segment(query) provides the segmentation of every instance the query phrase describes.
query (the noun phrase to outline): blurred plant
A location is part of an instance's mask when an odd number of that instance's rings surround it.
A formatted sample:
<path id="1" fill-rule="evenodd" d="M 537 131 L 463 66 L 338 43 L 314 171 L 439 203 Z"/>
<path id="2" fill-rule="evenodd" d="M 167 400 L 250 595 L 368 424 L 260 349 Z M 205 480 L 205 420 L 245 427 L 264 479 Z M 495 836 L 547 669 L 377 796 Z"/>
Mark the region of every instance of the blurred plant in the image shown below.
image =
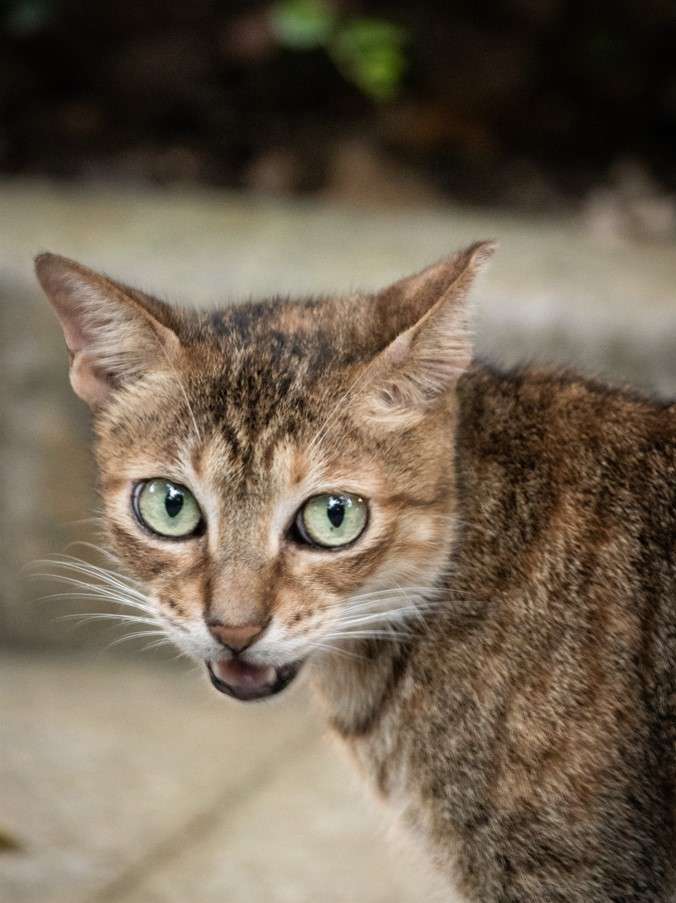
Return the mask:
<path id="1" fill-rule="evenodd" d="M 51 22 L 57 13 L 59 4 L 58 0 L 0 0 L 0 23 L 2 29 L 15 36 L 25 35 L 37 32 Z"/>
<path id="2" fill-rule="evenodd" d="M 355 16 L 342 17 L 328 0 L 279 0 L 271 6 L 270 14 L 273 33 L 281 45 L 294 50 L 306 50 L 323 48 L 346 79 L 354 83 L 361 91 L 377 101 L 387 101 L 397 94 L 406 66 L 404 47 L 408 36 L 405 29 L 385 19 Z"/>
<path id="3" fill-rule="evenodd" d="M 271 19 L 274 33 L 280 43 L 292 49 L 314 49 L 327 44 L 336 26 L 338 18 L 335 9 L 322 0 L 281 0 L 271 7 Z"/>

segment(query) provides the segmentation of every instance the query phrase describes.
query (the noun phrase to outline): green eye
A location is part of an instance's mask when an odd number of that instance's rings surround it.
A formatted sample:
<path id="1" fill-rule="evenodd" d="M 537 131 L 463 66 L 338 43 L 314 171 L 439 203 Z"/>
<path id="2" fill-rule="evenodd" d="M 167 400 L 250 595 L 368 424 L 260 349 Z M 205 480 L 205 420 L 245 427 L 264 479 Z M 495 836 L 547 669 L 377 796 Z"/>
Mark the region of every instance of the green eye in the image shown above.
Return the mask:
<path id="1" fill-rule="evenodd" d="M 135 513 L 140 522 L 150 530 L 162 536 L 173 538 L 186 538 L 196 533 L 203 523 L 201 511 L 192 493 L 184 487 L 173 483 L 165 479 L 157 478 L 138 485 L 133 497 L 133 505 Z"/>
<path id="2" fill-rule="evenodd" d="M 296 524 L 298 531 L 305 542 L 315 545 L 334 548 L 346 545 L 356 540 L 365 528 L 368 516 L 367 503 L 359 497 L 343 493 L 318 495 L 308 500 L 298 514 Z"/>

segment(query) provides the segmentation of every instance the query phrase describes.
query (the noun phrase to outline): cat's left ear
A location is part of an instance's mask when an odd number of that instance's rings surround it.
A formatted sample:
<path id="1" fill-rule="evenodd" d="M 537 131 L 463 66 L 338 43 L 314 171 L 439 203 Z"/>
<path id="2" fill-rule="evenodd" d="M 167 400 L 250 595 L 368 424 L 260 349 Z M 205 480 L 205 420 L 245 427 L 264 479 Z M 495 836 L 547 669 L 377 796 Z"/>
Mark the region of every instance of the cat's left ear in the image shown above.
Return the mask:
<path id="1" fill-rule="evenodd" d="M 434 264 L 416 275 L 401 280 L 381 293 L 376 300 L 381 308 L 381 316 L 390 307 L 396 323 L 411 323 L 371 363 L 367 372 L 358 413 L 386 428 L 404 428 L 414 425 L 452 388 L 469 365 L 472 357 L 472 346 L 468 329 L 468 293 L 477 274 L 496 248 L 496 242 L 484 241 L 475 244 Z"/>
<path id="2" fill-rule="evenodd" d="M 120 284 L 76 262 L 54 254 L 46 253 L 38 256 L 35 261 L 36 275 L 61 324 L 70 358 L 70 381 L 75 392 L 93 409 L 101 408 L 113 392 L 151 370 L 167 367 L 171 357 L 179 350 L 180 342 L 172 326 L 172 309 L 163 302 Z"/>

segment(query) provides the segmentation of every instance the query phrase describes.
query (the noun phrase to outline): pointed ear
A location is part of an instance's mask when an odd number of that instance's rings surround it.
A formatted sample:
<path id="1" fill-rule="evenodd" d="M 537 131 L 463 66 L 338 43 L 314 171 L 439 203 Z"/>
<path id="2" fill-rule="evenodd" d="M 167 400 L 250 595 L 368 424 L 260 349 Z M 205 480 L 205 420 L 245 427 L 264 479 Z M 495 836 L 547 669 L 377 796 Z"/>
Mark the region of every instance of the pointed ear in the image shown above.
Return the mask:
<path id="1" fill-rule="evenodd" d="M 492 242 L 478 242 L 462 251 L 442 260 L 413 276 L 399 281 L 382 293 L 377 302 L 382 305 L 391 304 L 398 323 L 413 323 L 401 331 L 369 366 L 365 381 L 365 389 L 359 409 L 361 415 L 383 426 L 404 428 L 412 426 L 452 388 L 472 360 L 472 346 L 468 329 L 467 295 L 477 273 L 495 250 L 496 244 Z M 383 307 L 381 317 L 387 312 Z"/>
<path id="2" fill-rule="evenodd" d="M 171 309 L 163 303 L 117 283 L 71 260 L 46 252 L 34 260 L 37 277 L 61 324 L 70 358 L 70 378 L 73 390 L 93 409 L 103 406 L 112 391 L 132 381 L 154 367 L 166 366 L 168 356 L 176 353 L 180 345 L 179 339 L 171 327 Z"/>

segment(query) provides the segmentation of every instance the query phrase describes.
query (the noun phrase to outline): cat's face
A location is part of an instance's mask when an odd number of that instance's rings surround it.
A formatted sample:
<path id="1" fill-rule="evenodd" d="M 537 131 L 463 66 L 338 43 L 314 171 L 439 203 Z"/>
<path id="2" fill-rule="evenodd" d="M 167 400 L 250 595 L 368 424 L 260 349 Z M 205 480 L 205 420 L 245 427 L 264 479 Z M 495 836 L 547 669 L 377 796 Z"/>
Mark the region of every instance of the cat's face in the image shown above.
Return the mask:
<path id="1" fill-rule="evenodd" d="M 141 584 L 148 607 L 177 646 L 206 665 L 215 687 L 240 699 L 264 698 L 284 688 L 308 659 L 353 653 L 353 641 L 380 636 L 419 614 L 441 574 L 452 542 L 454 509 L 453 450 L 454 385 L 469 360 L 462 302 L 474 270 L 488 249 L 479 246 L 375 295 L 311 302 L 269 302 L 206 315 L 177 311 L 62 259 L 46 255 L 38 260 L 38 274 L 62 321 L 70 353 L 72 386 L 95 409 L 100 489 L 111 543 L 128 571 Z"/>

